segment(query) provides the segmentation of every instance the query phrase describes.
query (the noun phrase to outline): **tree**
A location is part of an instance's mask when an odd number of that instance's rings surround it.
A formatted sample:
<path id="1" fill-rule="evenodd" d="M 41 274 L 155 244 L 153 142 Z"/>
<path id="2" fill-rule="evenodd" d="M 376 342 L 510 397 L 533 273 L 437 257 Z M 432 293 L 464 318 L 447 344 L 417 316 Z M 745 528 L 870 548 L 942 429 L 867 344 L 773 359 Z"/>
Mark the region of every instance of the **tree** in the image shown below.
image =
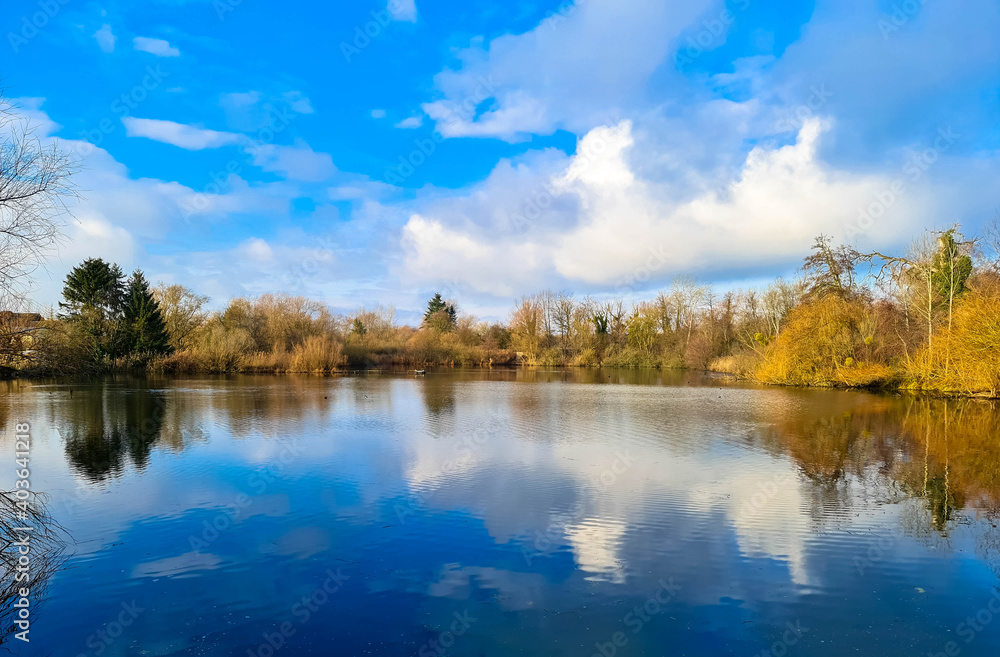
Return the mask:
<path id="1" fill-rule="evenodd" d="M 937 241 L 938 250 L 934 257 L 932 268 L 931 281 L 943 303 L 947 305 L 949 334 L 952 330 L 954 317 L 955 301 L 967 291 L 966 283 L 972 272 L 973 266 L 971 257 L 961 251 L 975 242 L 956 242 L 957 228 L 952 228 L 940 234 Z M 945 374 L 950 370 L 951 351 L 949 341 L 946 357 Z"/>
<path id="2" fill-rule="evenodd" d="M 938 250 L 934 257 L 932 268 L 932 282 L 943 303 L 948 303 L 949 313 L 955 302 L 967 289 L 966 283 L 972 272 L 973 266 L 971 257 L 962 251 L 972 242 L 956 241 L 957 228 L 952 228 L 940 234 L 937 241 Z"/>
<path id="3" fill-rule="evenodd" d="M 153 289 L 153 294 L 159 306 L 164 319 L 171 346 L 174 350 L 181 350 L 191 346 L 193 332 L 204 324 L 207 319 L 207 315 L 203 309 L 209 298 L 205 296 L 196 295 L 193 291 L 181 285 L 160 285 Z"/>
<path id="4" fill-rule="evenodd" d="M 486 327 L 483 333 L 482 345 L 488 349 L 505 350 L 510 348 L 511 344 L 511 334 L 507 327 L 500 323 L 493 323 Z"/>
<path id="5" fill-rule="evenodd" d="M 686 327 L 686 333 L 684 345 L 685 350 L 690 341 L 691 336 L 697 322 L 698 314 L 708 298 L 710 291 L 709 287 L 686 277 L 682 277 L 672 282 L 667 303 L 674 313 L 674 331 L 679 331 L 682 327 Z"/>
<path id="6" fill-rule="evenodd" d="M 860 257 L 873 265 L 876 260 L 882 263 L 875 280 L 883 279 L 887 276 L 900 289 L 908 319 L 911 312 L 919 318 L 926 328 L 926 344 L 930 362 L 934 359 L 934 323 L 941 303 L 934 284 L 936 249 L 929 235 L 925 233 L 922 237 L 914 241 L 905 257 L 895 257 L 876 252 L 864 254 Z"/>
<path id="7" fill-rule="evenodd" d="M 624 345 L 627 340 L 626 312 L 623 298 L 613 298 L 605 301 L 602 307 L 604 315 L 608 322 L 607 330 L 610 341 L 616 347 Z"/>
<path id="8" fill-rule="evenodd" d="M 125 293 L 122 271 L 117 265 L 108 263 L 99 258 L 86 260 L 67 275 L 63 291 L 64 302 L 59 303 L 64 312 L 63 317 L 69 322 L 72 328 L 81 332 L 80 339 L 84 340 L 92 356 L 99 360 L 106 357 L 114 358 L 119 352 L 120 332 Z"/>
<path id="9" fill-rule="evenodd" d="M 428 320 L 432 316 L 437 313 L 442 311 L 446 311 L 449 309 L 449 305 L 442 297 L 441 293 L 436 293 L 428 303 L 427 309 L 424 315 L 424 320 Z"/>
<path id="10" fill-rule="evenodd" d="M 43 146 L 28 120 L 16 115 L 11 105 L 0 96 L 0 309 L 23 305 L 31 275 L 57 241 L 67 211 L 66 200 L 77 193 L 70 179 L 76 168 L 72 157 L 55 146 Z"/>
<path id="11" fill-rule="evenodd" d="M 653 304 L 639 304 L 634 307 L 631 317 L 627 320 L 627 340 L 630 345 L 640 350 L 646 355 L 650 355 L 658 334 L 658 319 Z"/>
<path id="12" fill-rule="evenodd" d="M 843 295 L 852 292 L 855 286 L 855 270 L 862 257 L 854 248 L 843 245 L 833 247 L 830 236 L 820 235 L 816 239 L 812 248 L 814 253 L 805 258 L 803 269 L 806 274 L 810 286 L 808 291 L 810 295 L 820 295 L 831 292 Z"/>
<path id="13" fill-rule="evenodd" d="M 123 315 L 124 346 L 128 353 L 147 354 L 164 354 L 171 350 L 167 327 L 159 306 L 142 272 L 137 269 L 133 273 L 129 281 Z"/>
<path id="14" fill-rule="evenodd" d="M 512 312 L 509 324 L 512 343 L 515 350 L 527 354 L 529 359 L 536 357 L 540 349 L 543 329 L 543 318 L 544 310 L 539 302 L 535 298 L 526 296 L 521 298 Z"/>
<path id="15" fill-rule="evenodd" d="M 764 290 L 761 300 L 763 306 L 762 310 L 767 323 L 767 327 L 771 336 L 779 335 L 785 319 L 799 303 L 804 291 L 804 283 L 787 282 L 783 278 L 779 278 Z"/>
<path id="16" fill-rule="evenodd" d="M 364 323 L 360 317 L 357 317 L 353 320 L 350 331 L 350 334 L 360 336 L 364 336 L 368 332 L 366 327 Z"/>
<path id="17" fill-rule="evenodd" d="M 442 332 L 448 332 L 454 329 L 457 325 L 457 311 L 454 304 L 444 301 L 440 293 L 436 293 L 428 303 L 427 309 L 424 315 L 424 324 L 429 327 Z"/>
<path id="18" fill-rule="evenodd" d="M 553 306 L 554 324 L 559 333 L 563 349 L 568 349 L 572 346 L 574 337 L 574 319 L 577 312 L 577 305 L 571 294 L 564 293 L 559 295 L 554 299 Z"/>
<path id="19" fill-rule="evenodd" d="M 591 318 L 591 321 L 594 325 L 595 335 L 599 337 L 599 339 L 609 334 L 609 318 L 607 313 L 603 307 L 597 306 L 593 311 Z"/>
<path id="20" fill-rule="evenodd" d="M 994 272 L 1000 273 L 1000 210 L 997 215 L 986 224 L 984 231 L 984 239 L 987 262 Z"/>
<path id="21" fill-rule="evenodd" d="M 391 339 L 396 330 L 395 317 L 395 310 L 393 306 L 377 305 L 370 310 L 362 306 L 355 314 L 354 322 L 360 322 L 365 332 L 375 338 L 381 340 Z M 356 330 L 351 329 L 350 333 L 358 334 Z"/>
<path id="22" fill-rule="evenodd" d="M 68 315 L 75 315 L 88 310 L 100 311 L 106 318 L 115 318 L 122 311 L 125 294 L 123 274 L 119 266 L 99 258 L 91 258 L 74 268 L 67 276 L 64 284 L 63 295 L 65 302 L 59 304 L 61 308 L 68 311 Z"/>

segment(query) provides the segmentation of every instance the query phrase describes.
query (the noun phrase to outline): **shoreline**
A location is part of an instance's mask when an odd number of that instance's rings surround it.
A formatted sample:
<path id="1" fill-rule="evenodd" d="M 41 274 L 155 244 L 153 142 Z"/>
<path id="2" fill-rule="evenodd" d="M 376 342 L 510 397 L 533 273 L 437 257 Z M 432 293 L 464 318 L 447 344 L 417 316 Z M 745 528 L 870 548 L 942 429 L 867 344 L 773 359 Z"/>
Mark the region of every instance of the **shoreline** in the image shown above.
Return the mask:
<path id="1" fill-rule="evenodd" d="M 553 365 L 425 365 L 421 367 L 404 366 L 390 367 L 347 368 L 321 371 L 304 371 L 257 369 L 249 369 L 234 371 L 185 371 L 181 372 L 153 371 L 143 368 L 128 368 L 83 374 L 22 373 L 11 376 L 9 371 L 0 371 L 0 381 L 24 381 L 43 380 L 73 382 L 99 379 L 104 377 L 129 376 L 150 378 L 159 377 L 206 376 L 300 376 L 305 375 L 330 378 L 390 374 L 432 375 L 437 371 L 505 371 L 509 372 L 551 370 L 581 372 L 585 371 L 658 372 L 695 373 L 729 379 L 737 382 L 777 388 L 855 391 L 884 394 L 910 395 L 952 399 L 971 399 L 983 401 L 1000 401 L 1000 391 L 966 391 L 921 387 L 907 383 L 877 382 L 861 385 L 851 385 L 844 383 L 815 383 L 801 384 L 764 381 L 754 377 L 719 369 L 698 369 L 692 368 Z"/>

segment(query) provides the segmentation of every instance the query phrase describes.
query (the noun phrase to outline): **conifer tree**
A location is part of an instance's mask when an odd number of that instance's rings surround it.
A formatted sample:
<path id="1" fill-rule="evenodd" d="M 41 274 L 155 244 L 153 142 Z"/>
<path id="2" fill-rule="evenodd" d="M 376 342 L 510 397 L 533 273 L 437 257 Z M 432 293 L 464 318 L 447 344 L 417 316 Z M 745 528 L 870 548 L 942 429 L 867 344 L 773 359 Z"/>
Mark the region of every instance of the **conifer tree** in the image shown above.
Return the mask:
<path id="1" fill-rule="evenodd" d="M 428 303 L 427 309 L 424 316 L 424 325 L 445 333 L 457 327 L 457 311 L 454 305 L 444 301 L 440 293 L 436 293 Z"/>
<path id="2" fill-rule="evenodd" d="M 127 350 L 132 353 L 153 354 L 161 354 L 170 352 L 169 338 L 162 312 L 141 270 L 136 270 L 130 278 L 124 311 L 123 321 Z"/>
<path id="3" fill-rule="evenodd" d="M 63 311 L 62 317 L 70 322 L 79 331 L 78 339 L 84 343 L 94 359 L 100 361 L 106 358 L 114 359 L 120 352 L 121 333 L 120 328 L 125 292 L 122 272 L 118 265 L 106 262 L 99 258 L 91 258 L 74 268 L 66 277 L 63 292 L 64 302 L 60 302 L 60 307 Z"/>
<path id="4" fill-rule="evenodd" d="M 121 312 L 125 292 L 122 271 L 118 265 L 106 262 L 99 258 L 91 258 L 76 267 L 67 275 L 63 289 L 64 303 L 60 303 L 60 307 L 67 311 L 67 316 L 75 316 L 89 310 L 99 311 L 104 319 L 115 320 Z"/>
<path id="5" fill-rule="evenodd" d="M 436 313 L 447 309 L 448 305 L 443 299 L 440 293 L 436 293 L 428 303 L 427 309 L 424 316 L 425 321 L 430 319 Z"/>

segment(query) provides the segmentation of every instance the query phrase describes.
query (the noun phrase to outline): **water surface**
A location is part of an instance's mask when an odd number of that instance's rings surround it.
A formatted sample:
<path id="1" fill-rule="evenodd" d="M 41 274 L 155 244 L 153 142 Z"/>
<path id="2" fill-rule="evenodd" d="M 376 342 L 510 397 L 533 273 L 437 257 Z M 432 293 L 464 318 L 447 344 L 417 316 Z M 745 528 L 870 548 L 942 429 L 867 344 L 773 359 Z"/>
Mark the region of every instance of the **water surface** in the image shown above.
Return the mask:
<path id="1" fill-rule="evenodd" d="M 75 657 L 81 655 L 419 655 L 758 655 L 1000 655 L 999 531 L 996 526 L 1000 484 L 1000 412 L 993 404 L 831 391 L 756 388 L 692 374 L 522 371 L 432 372 L 426 376 L 123 378 L 86 383 L 19 382 L 0 386 L 0 426 L 12 473 L 14 422 L 32 423 L 32 486 L 49 494 L 51 511 L 74 539 L 65 562 L 52 576 L 32 624 L 30 654 Z"/>

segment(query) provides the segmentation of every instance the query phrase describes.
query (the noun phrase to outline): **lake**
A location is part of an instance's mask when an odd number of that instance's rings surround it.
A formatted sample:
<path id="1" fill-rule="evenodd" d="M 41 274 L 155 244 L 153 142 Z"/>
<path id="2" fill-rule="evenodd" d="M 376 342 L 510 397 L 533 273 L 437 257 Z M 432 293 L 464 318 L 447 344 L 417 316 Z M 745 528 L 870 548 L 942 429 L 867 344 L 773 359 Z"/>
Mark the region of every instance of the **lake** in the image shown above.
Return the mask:
<path id="1" fill-rule="evenodd" d="M 31 487 L 47 494 L 49 511 L 72 538 L 64 559 L 32 603 L 31 648 L 7 635 L 5 647 L 33 656 L 182 655 L 257 657 L 311 655 L 628 656 L 653 655 L 1000 655 L 1000 446 L 1000 408 L 988 402 L 821 390 L 763 388 L 687 373 L 517 370 L 376 374 L 337 378 L 251 376 L 0 383 L 0 426 L 4 426 L 5 486 L 14 479 L 14 424 L 31 424 Z"/>

